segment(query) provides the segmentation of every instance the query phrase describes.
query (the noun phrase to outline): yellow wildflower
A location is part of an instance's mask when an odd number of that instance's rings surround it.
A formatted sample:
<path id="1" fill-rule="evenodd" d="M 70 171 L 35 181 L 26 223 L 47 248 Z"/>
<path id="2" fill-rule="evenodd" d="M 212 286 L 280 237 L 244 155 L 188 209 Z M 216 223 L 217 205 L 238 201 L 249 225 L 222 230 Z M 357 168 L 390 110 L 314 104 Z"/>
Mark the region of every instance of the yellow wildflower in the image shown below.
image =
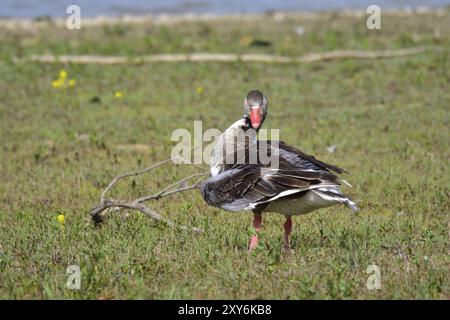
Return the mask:
<path id="1" fill-rule="evenodd" d="M 52 83 L 53 88 L 58 88 L 62 85 L 60 79 L 56 79 L 58 80 L 53 80 Z"/>
<path id="2" fill-rule="evenodd" d="M 123 93 L 120 91 L 116 91 L 115 94 L 115 98 L 120 99 L 123 97 Z"/>
<path id="3" fill-rule="evenodd" d="M 197 93 L 200 94 L 204 92 L 204 88 L 202 86 L 198 86 L 196 90 Z"/>
<path id="4" fill-rule="evenodd" d="M 68 82 L 69 87 L 74 87 L 76 83 L 76 80 L 72 79 L 71 78 Z"/>
<path id="5" fill-rule="evenodd" d="M 60 79 L 66 79 L 68 74 L 67 73 L 65 70 L 61 70 L 59 74 Z"/>
<path id="6" fill-rule="evenodd" d="M 65 216 L 63 214 L 59 214 L 57 217 L 57 219 L 60 224 L 64 224 L 65 222 Z"/>
<path id="7" fill-rule="evenodd" d="M 58 79 L 52 81 L 52 84 L 53 88 L 60 88 L 65 87 L 67 86 L 66 82 L 68 75 L 67 71 L 63 69 L 64 70 L 60 70 Z M 69 80 L 68 82 L 68 86 L 73 87 L 75 84 L 75 80 Z"/>

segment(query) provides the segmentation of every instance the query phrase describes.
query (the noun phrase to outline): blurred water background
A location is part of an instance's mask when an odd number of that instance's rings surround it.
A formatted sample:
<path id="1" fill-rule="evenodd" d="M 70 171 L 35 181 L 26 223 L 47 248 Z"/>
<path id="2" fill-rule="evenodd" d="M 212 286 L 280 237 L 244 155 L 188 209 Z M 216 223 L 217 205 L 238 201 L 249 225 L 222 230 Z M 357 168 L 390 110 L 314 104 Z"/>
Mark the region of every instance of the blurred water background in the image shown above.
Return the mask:
<path id="1" fill-rule="evenodd" d="M 45 17 L 61 17 L 66 15 L 66 7 L 72 4 L 78 4 L 81 9 L 82 16 L 97 16 L 101 15 L 110 16 L 157 14 L 205 14 L 210 13 L 217 14 L 260 13 L 276 11 L 292 11 L 296 10 L 315 11 L 346 9 L 365 9 L 370 5 L 375 4 L 386 9 L 412 9 L 420 7 L 430 7 L 437 8 L 450 5 L 450 0 L 430 0 L 426 1 L 410 0 L 328 0 L 320 1 L 298 0 L 256 0 L 252 1 L 234 0 L 118 0 L 0 0 L 0 17 L 26 17 L 30 18 Z"/>

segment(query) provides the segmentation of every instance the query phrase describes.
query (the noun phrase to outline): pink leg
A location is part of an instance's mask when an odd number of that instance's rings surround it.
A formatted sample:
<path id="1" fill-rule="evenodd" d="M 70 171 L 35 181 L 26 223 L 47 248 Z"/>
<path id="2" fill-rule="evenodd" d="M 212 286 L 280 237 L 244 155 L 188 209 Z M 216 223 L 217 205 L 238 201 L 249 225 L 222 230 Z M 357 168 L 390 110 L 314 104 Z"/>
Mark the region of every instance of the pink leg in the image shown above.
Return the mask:
<path id="1" fill-rule="evenodd" d="M 289 238 L 292 228 L 292 220 L 290 216 L 287 216 L 284 225 L 285 234 L 284 235 L 284 239 L 283 248 L 289 250 L 290 248 L 290 242 Z"/>
<path id="2" fill-rule="evenodd" d="M 258 237 L 257 233 L 259 232 L 261 228 L 262 218 L 261 214 L 259 214 L 255 213 L 254 215 L 253 224 L 254 229 L 255 227 L 256 233 L 256 234 L 252 236 L 249 245 L 249 251 L 255 249 L 258 243 Z"/>

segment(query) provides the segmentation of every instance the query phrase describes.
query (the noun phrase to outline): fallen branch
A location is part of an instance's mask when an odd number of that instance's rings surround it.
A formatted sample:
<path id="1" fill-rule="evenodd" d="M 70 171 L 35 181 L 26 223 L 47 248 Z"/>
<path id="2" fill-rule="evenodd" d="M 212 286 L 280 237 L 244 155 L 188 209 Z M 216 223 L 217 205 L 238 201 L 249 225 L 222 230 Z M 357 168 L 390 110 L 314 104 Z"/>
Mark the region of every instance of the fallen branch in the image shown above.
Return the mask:
<path id="1" fill-rule="evenodd" d="M 134 172 L 122 174 L 114 178 L 110 184 L 105 188 L 101 195 L 100 200 L 102 202 L 104 202 L 106 194 L 118 181 L 122 179 L 127 177 L 140 175 L 148 172 L 158 167 L 171 161 L 173 161 L 171 159 L 167 159 L 167 160 L 162 161 L 155 164 L 142 170 Z"/>
<path id="2" fill-rule="evenodd" d="M 104 211 L 109 208 L 123 208 L 141 211 L 143 213 L 147 215 L 148 217 L 157 221 L 163 222 L 172 227 L 177 227 L 181 229 L 186 230 L 190 229 L 195 232 L 200 233 L 204 231 L 200 228 L 194 227 L 190 227 L 182 225 L 177 226 L 175 223 L 170 220 L 163 218 L 160 214 L 146 206 L 142 204 L 135 202 L 131 202 L 115 200 L 110 199 L 105 201 L 100 205 L 96 207 L 91 210 L 91 214 L 93 219 L 95 223 L 102 223 L 103 219 L 100 214 Z"/>
<path id="3" fill-rule="evenodd" d="M 175 183 L 170 185 L 161 191 L 155 194 L 149 196 L 145 196 L 137 199 L 136 202 L 140 203 L 151 200 L 156 200 L 173 194 L 190 190 L 197 188 L 202 179 L 206 176 L 209 175 L 209 171 L 208 173 L 200 173 L 194 174 L 176 182 Z M 181 187 L 174 190 L 170 190 L 174 188 L 172 187 L 178 186 L 190 180 L 195 177 L 200 177 L 193 185 L 185 187 Z"/>
<path id="4" fill-rule="evenodd" d="M 306 63 L 342 59 L 376 59 L 398 57 L 413 55 L 429 51 L 436 51 L 440 48 L 428 47 L 417 47 L 413 48 L 394 50 L 368 51 L 350 50 L 344 50 L 307 54 L 297 57 L 293 57 L 263 54 L 233 54 L 211 53 L 179 54 L 158 54 L 132 58 L 133 57 L 115 56 L 81 55 L 62 55 L 58 56 L 49 54 L 39 55 L 33 55 L 28 58 L 17 58 L 12 59 L 17 63 L 28 62 L 53 63 L 93 64 L 103 64 L 107 65 L 116 64 L 137 64 L 161 62 L 239 62 L 237 61 L 250 62 L 279 63 Z"/>
<path id="5" fill-rule="evenodd" d="M 101 193 L 99 205 L 91 209 L 90 213 L 92 218 L 95 223 L 101 223 L 103 219 L 102 213 L 106 210 L 112 208 L 123 208 L 135 210 L 142 212 L 150 218 L 157 221 L 162 222 L 172 227 L 177 227 L 181 229 L 189 229 L 195 232 L 203 232 L 200 228 L 181 225 L 182 226 L 177 225 L 172 221 L 163 217 L 154 210 L 143 204 L 145 202 L 153 200 L 157 200 L 179 193 L 191 190 L 198 189 L 203 179 L 209 175 L 209 171 L 205 171 L 191 175 L 175 182 L 162 189 L 162 190 L 150 195 L 145 196 L 129 201 L 110 199 L 106 199 L 107 193 L 121 180 L 128 177 L 141 175 L 149 172 L 163 165 L 173 161 L 173 159 L 167 159 L 152 165 L 144 169 L 119 175 L 115 177 Z M 186 183 L 193 180 L 195 178 L 197 178 L 194 183 L 186 186 Z M 200 166 L 193 164 L 194 166 L 204 169 Z M 181 158 L 177 158 L 184 162 L 186 161 Z"/>

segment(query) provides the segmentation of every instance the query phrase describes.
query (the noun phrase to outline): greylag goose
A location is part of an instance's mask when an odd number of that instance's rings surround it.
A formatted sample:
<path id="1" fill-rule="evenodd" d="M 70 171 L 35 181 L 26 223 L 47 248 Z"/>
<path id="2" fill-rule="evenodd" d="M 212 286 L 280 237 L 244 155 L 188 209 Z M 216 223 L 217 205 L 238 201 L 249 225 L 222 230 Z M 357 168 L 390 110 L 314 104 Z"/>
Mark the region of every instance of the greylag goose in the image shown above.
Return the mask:
<path id="1" fill-rule="evenodd" d="M 230 211 L 248 210 L 254 212 L 253 225 L 256 231 L 249 243 L 249 250 L 253 250 L 258 245 L 258 233 L 261 228 L 263 212 L 275 212 L 285 215 L 283 247 L 290 250 L 290 243 L 289 239 L 292 228 L 292 215 L 305 214 L 317 209 L 328 207 L 335 204 L 344 204 L 355 212 L 359 209 L 354 202 L 340 191 L 340 184 L 349 184 L 344 180 L 340 179 L 336 174 L 347 173 L 344 169 L 323 162 L 281 141 L 257 141 L 257 134 L 267 115 L 268 100 L 259 90 L 253 90 L 248 93 L 244 101 L 245 116 L 230 126 L 217 140 L 212 153 L 210 165 L 212 176 L 202 184 L 201 189 L 204 200 L 210 205 Z M 272 162 L 262 162 L 258 153 L 264 146 L 270 156 L 275 153 L 278 157 L 275 168 Z M 252 150 L 257 150 L 256 160 L 250 161 Z"/>

